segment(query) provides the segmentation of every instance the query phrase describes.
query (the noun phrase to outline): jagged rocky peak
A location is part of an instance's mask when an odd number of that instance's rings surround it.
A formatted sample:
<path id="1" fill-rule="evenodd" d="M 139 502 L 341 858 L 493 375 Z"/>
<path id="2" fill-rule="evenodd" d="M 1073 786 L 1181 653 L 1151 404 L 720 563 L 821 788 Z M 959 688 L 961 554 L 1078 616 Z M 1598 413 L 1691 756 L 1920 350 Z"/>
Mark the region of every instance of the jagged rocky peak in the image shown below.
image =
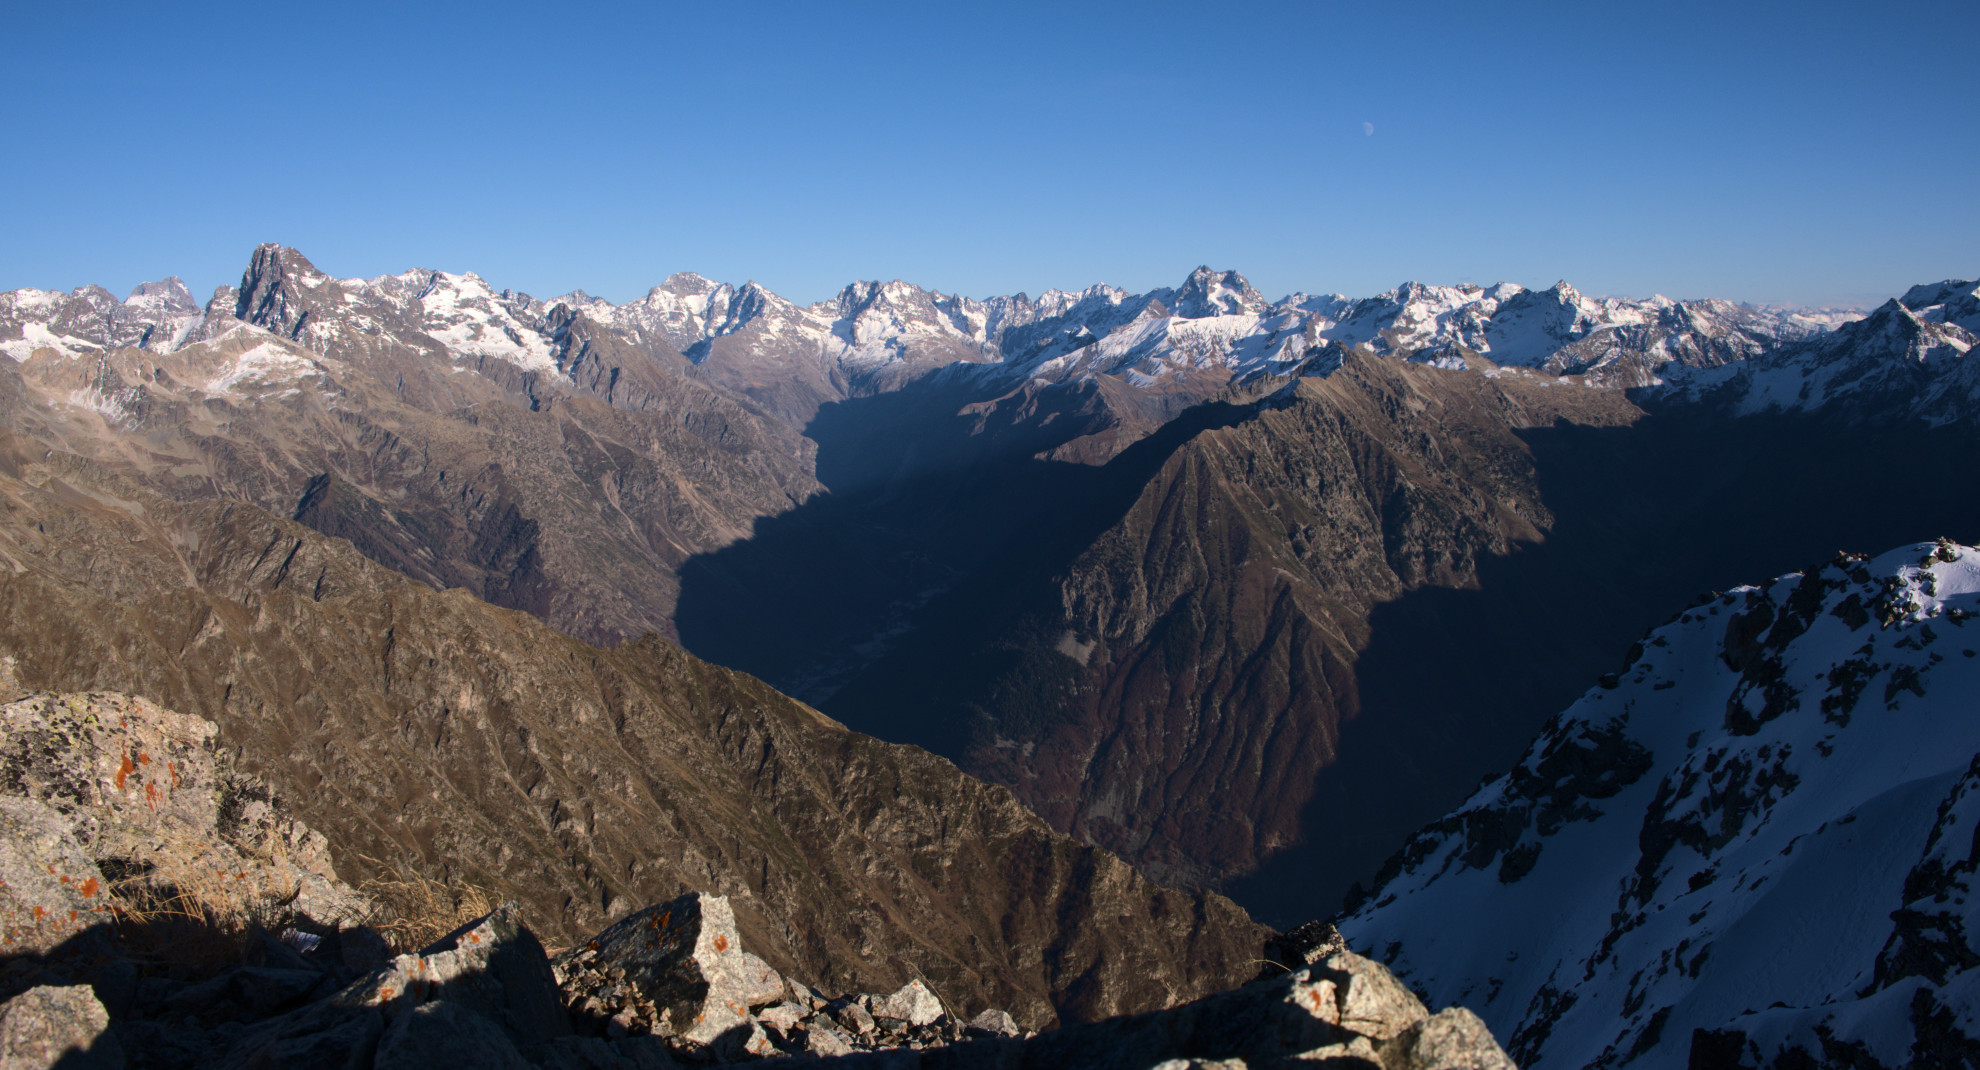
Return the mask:
<path id="1" fill-rule="evenodd" d="M 836 313 L 839 318 L 863 325 L 873 322 L 872 317 L 885 315 L 892 326 L 910 328 L 946 324 L 952 327 L 962 327 L 955 321 L 959 313 L 965 315 L 976 303 L 964 298 L 952 297 L 896 279 L 888 282 L 868 281 L 855 282 L 844 287 L 836 299 Z M 964 326 L 964 333 L 972 333 Z"/>
<path id="2" fill-rule="evenodd" d="M 678 296 L 688 296 L 703 297 L 713 294 L 718 290 L 728 288 L 728 284 L 716 282 L 694 272 L 674 272 L 650 292 L 661 292 Z"/>
<path id="3" fill-rule="evenodd" d="M 1980 400 L 1980 365 L 1966 359 L 1980 338 L 1957 323 L 1931 318 L 1893 298 L 1864 318 L 1741 361 L 1714 368 L 1686 369 L 1668 376 L 1667 396 L 1720 406 L 1741 414 L 1771 411 L 1829 412 L 1849 420 L 1920 420 L 1933 425 L 1972 421 Z"/>
<path id="4" fill-rule="evenodd" d="M 170 276 L 160 281 L 139 283 L 125 300 L 126 306 L 185 312 L 197 311 L 200 307 L 182 280 L 177 276 Z"/>
<path id="5" fill-rule="evenodd" d="M 256 248 L 243 275 L 234 312 L 235 317 L 293 339 L 298 338 L 307 327 L 310 315 L 323 305 L 323 299 L 309 292 L 329 279 L 297 250 L 274 243 L 264 243 Z"/>
<path id="6" fill-rule="evenodd" d="M 69 358 L 96 348 L 133 347 L 166 353 L 186 343 L 199 329 L 203 316 L 177 277 L 139 285 L 124 302 L 100 286 L 86 285 L 68 293 L 22 289 L 0 295 L 0 352 L 20 362 L 39 349 L 49 349 Z"/>
<path id="7" fill-rule="evenodd" d="M 1955 295 L 1974 286 L 1974 281 L 1948 279 L 1937 282 L 1914 285 L 1898 298 L 1903 305 L 1916 310 L 1942 304 Z"/>
<path id="8" fill-rule="evenodd" d="M 261 243 L 252 253 L 243 277 L 251 279 L 291 279 L 306 285 L 326 280 L 329 276 L 317 269 L 313 263 L 297 249 L 276 243 Z"/>
<path id="9" fill-rule="evenodd" d="M 1263 314 L 1271 304 L 1235 270 L 1218 272 L 1206 266 L 1199 266 L 1176 291 L 1171 307 L 1175 314 L 1183 318 L 1205 318 L 1215 316 L 1245 314 Z"/>
<path id="10" fill-rule="evenodd" d="M 1887 358 L 1915 362 L 1925 362 L 1947 343 L 1965 341 L 1956 333 L 1933 329 L 1942 321 L 1929 320 L 1893 297 L 1857 323 L 1845 325 L 1838 333 L 1840 338 L 1849 340 L 1865 350 Z"/>
<path id="11" fill-rule="evenodd" d="M 1971 797 L 1980 785 L 1980 724 L 1970 714 L 1980 680 L 1980 551 L 1944 540 L 1909 545 L 1873 559 L 1847 554 L 1767 584 L 1706 596 L 1633 647 L 1623 662 L 1545 729 L 1516 767 L 1407 842 L 1341 929 L 1435 998 L 1474 1005 L 1525 1066 L 1827 1065 L 1848 1051 L 1852 1067 L 1947 1065 L 1946 1055 L 1980 1045 L 1980 1012 L 1967 995 L 1980 981 L 1980 901 L 1970 884 L 1980 862 Z"/>
<path id="12" fill-rule="evenodd" d="M 1980 281 L 1964 280 L 1947 280 L 1939 283 L 1914 287 L 1898 300 L 1924 320 L 1956 325 L 1971 333 L 1980 335 Z"/>

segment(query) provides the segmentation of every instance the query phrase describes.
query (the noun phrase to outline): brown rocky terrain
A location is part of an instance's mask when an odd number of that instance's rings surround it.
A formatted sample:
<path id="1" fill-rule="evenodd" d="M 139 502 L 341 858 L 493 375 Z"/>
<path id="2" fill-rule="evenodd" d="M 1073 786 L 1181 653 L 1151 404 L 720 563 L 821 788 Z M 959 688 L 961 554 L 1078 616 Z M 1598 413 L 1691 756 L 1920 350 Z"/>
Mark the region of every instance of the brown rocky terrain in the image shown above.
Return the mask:
<path id="1" fill-rule="evenodd" d="M 1053 832 L 1005 790 L 976 783 L 936 756 L 858 735 L 750 677 L 696 660 L 657 636 L 602 650 L 460 591 L 438 592 L 369 561 L 348 545 L 239 501 L 188 505 L 158 497 L 104 465 L 21 434 L 28 418 L 12 415 L 0 444 L 0 648 L 23 688 L 126 691 L 217 722 L 221 742 L 334 845 L 338 871 L 354 881 L 399 868 L 518 899 L 553 941 L 569 941 L 628 911 L 691 889 L 731 895 L 750 945 L 774 965 L 839 990 L 885 991 L 920 975 L 955 1007 L 1006 1006 L 1028 1026 L 1161 1006 L 1225 986 L 1253 969 L 1264 932 L 1226 899 L 1156 888 L 1117 858 Z M 25 392 L 10 374 L 11 402 Z"/>
<path id="2" fill-rule="evenodd" d="M 233 305 L 217 296 L 203 329 L 211 337 L 168 352 L 113 347 L 79 356 L 43 349 L 21 363 L 13 427 L 118 468 L 129 478 L 181 502 L 241 499 L 351 541 L 373 559 L 435 586 L 465 588 L 485 600 L 534 613 L 571 635 L 606 642 L 654 631 L 671 635 L 679 563 L 750 534 L 752 518 L 785 510 L 820 489 L 811 472 L 811 443 L 745 400 L 690 378 L 678 353 L 640 349 L 570 313 L 556 325 L 557 375 L 494 357 L 459 358 L 433 335 L 397 277 L 360 292 L 322 274 L 291 249 L 258 249 Z"/>

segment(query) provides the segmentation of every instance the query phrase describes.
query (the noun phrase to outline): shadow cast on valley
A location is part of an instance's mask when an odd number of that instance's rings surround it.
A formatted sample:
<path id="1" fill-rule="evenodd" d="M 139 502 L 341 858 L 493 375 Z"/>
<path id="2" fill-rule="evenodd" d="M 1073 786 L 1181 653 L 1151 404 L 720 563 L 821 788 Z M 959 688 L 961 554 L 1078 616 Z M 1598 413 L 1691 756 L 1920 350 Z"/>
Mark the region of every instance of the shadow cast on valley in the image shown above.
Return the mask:
<path id="1" fill-rule="evenodd" d="M 1282 927 L 1332 913 L 1352 884 L 1365 883 L 1410 833 L 1461 803 L 1481 782 L 1511 768 L 1547 719 L 1568 706 L 1603 673 L 1619 670 L 1630 644 L 1708 591 L 1755 583 L 1825 561 L 1839 550 L 1874 553 L 1942 535 L 1966 542 L 1980 537 L 1980 495 L 1968 462 L 1977 443 L 1969 432 L 1911 427 L 1865 431 L 1811 418 L 1772 416 L 1713 421 L 1652 414 L 1631 426 L 1603 428 L 1562 424 L 1522 432 L 1534 456 L 1544 502 L 1556 518 L 1544 541 L 1483 562 L 1475 589 L 1419 588 L 1371 613 L 1371 642 L 1356 661 L 1361 713 L 1342 727 L 1341 760 L 1322 771 L 1301 817 L 1304 841 L 1225 890 L 1263 921 Z"/>
<path id="2" fill-rule="evenodd" d="M 966 727 L 926 713 L 955 708 L 987 674 L 957 664 L 962 655 L 982 647 L 1047 591 L 1053 578 L 1131 506 L 1144 483 L 1177 447 L 1203 431 L 1249 419 L 1259 404 L 1199 404 L 1101 466 L 1041 459 L 1040 454 L 1115 425 L 1091 389 L 1071 388 L 986 407 L 962 377 L 933 376 L 894 392 L 826 405 L 805 430 L 818 445 L 818 476 L 828 491 L 790 512 L 756 521 L 752 537 L 685 563 L 675 618 L 682 646 L 696 656 L 755 674 L 794 696 L 819 705 L 857 730 L 957 757 Z"/>
<path id="3" fill-rule="evenodd" d="M 1420 588 L 1371 612 L 1369 643 L 1354 662 L 1360 712 L 1342 727 L 1338 762 L 1322 770 L 1300 820 L 1301 841 L 1223 889 L 1263 921 L 1282 928 L 1333 912 L 1352 883 L 1365 882 L 1406 837 L 1514 763 L 1541 725 L 1622 660 L 1630 643 L 1707 590 L 1764 581 L 1848 550 L 1874 552 L 1938 536 L 1980 539 L 1980 497 L 1967 470 L 1975 435 L 1919 425 L 1865 431 L 1798 415 L 1725 419 L 1654 413 L 1624 427 L 1559 424 L 1522 431 L 1553 523 L 1543 541 L 1482 562 L 1474 588 Z M 997 685 L 1028 672 L 1010 638 L 1058 605 L 1057 581 L 1081 553 L 1123 517 L 1174 450 L 1205 430 L 1247 421 L 1270 402 L 1200 404 L 1099 467 L 1038 459 L 1044 452 L 1112 425 L 1105 405 L 1076 390 L 982 404 L 965 378 L 934 375 L 901 391 L 824 406 L 805 433 L 818 443 L 818 475 L 831 492 L 756 525 L 753 537 L 686 564 L 676 618 L 683 647 L 707 659 L 751 672 L 864 732 L 962 760 L 972 742 L 972 706 L 1010 699 Z"/>

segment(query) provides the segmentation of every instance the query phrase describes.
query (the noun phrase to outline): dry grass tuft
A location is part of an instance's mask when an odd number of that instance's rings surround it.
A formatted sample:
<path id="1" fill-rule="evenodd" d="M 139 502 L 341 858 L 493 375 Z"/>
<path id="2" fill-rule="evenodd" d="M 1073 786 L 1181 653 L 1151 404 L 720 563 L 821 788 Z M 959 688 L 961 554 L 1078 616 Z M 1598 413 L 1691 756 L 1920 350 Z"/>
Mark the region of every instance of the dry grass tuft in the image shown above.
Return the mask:
<path id="1" fill-rule="evenodd" d="M 297 921 L 294 905 L 301 885 L 275 885 L 260 858 L 227 855 L 198 837 L 167 835 L 148 845 L 142 860 L 104 864 L 120 942 L 127 953 L 143 961 L 183 965 L 197 971 L 215 970 L 238 963 L 250 935 L 257 929 L 276 931 Z"/>
<path id="2" fill-rule="evenodd" d="M 475 885 L 442 883 L 417 874 L 401 871 L 396 879 L 375 879 L 364 882 L 358 889 L 376 904 L 375 912 L 365 923 L 383 936 L 400 953 L 416 952 L 464 925 L 493 911 L 496 907 L 488 891 Z M 381 870 L 387 868 L 374 859 L 365 860 Z"/>

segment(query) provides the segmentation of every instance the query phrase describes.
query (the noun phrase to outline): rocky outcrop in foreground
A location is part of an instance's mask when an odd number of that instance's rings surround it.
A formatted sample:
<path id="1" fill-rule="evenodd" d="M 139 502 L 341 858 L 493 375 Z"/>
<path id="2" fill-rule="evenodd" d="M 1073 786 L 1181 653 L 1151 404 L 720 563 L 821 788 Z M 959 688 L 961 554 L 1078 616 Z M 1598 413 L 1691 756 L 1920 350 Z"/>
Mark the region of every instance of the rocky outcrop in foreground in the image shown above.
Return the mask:
<path id="1" fill-rule="evenodd" d="M 189 1068 L 353 1067 L 389 1070 L 458 1066 L 568 1070 L 638 1070 L 797 1057 L 791 1065 L 908 1068 L 1149 1068 L 1303 1066 L 1515 1070 L 1474 1014 L 1454 1007 L 1434 1015 L 1381 965 L 1339 948 L 1299 970 L 1168 1010 L 1020 1037 L 1009 1016 L 992 1010 L 960 1024 L 918 979 L 890 995 L 830 999 L 785 979 L 740 947 L 725 899 L 692 895 L 638 913 L 554 964 L 510 905 L 413 954 L 401 955 L 340 987 L 343 965 L 323 941 L 270 941 L 265 965 L 237 967 L 195 985 L 161 976 L 122 986 L 107 977 L 87 985 L 35 987 L 0 1007 L 0 1065 Z"/>
<path id="2" fill-rule="evenodd" d="M 289 816 L 263 781 L 237 770 L 215 746 L 213 722 L 163 709 L 145 699 L 110 693 L 57 695 L 42 693 L 0 707 L 0 954 L 38 953 L 113 916 L 114 909 L 164 909 L 181 912 L 194 900 L 245 913 L 277 905 L 334 924 L 366 917 L 372 905 L 336 878 L 325 838 Z"/>
<path id="3" fill-rule="evenodd" d="M 748 949 L 730 897 L 693 892 L 633 913 L 551 959 L 514 902 L 396 958 L 372 925 L 388 915 L 329 867 L 326 838 L 290 817 L 281 799 L 215 745 L 215 725 L 126 695 L 36 693 L 0 708 L 0 936 L 0 1067 L 207 1068 L 481 1066 L 625 1070 L 783 1058 L 929 1067 L 1154 1066 L 1175 1058 L 1267 1063 L 1303 1053 L 1390 1065 L 1509 1066 L 1468 1011 L 1433 1016 L 1384 969 L 1304 930 L 1279 939 L 1273 957 L 1307 965 L 1292 975 L 1165 1010 L 1046 1034 L 1024 1034 L 1011 1014 L 992 1007 L 968 1017 L 940 981 L 915 975 L 893 992 L 832 996 L 782 973 Z M 0 660 L 0 685 L 14 670 Z"/>

